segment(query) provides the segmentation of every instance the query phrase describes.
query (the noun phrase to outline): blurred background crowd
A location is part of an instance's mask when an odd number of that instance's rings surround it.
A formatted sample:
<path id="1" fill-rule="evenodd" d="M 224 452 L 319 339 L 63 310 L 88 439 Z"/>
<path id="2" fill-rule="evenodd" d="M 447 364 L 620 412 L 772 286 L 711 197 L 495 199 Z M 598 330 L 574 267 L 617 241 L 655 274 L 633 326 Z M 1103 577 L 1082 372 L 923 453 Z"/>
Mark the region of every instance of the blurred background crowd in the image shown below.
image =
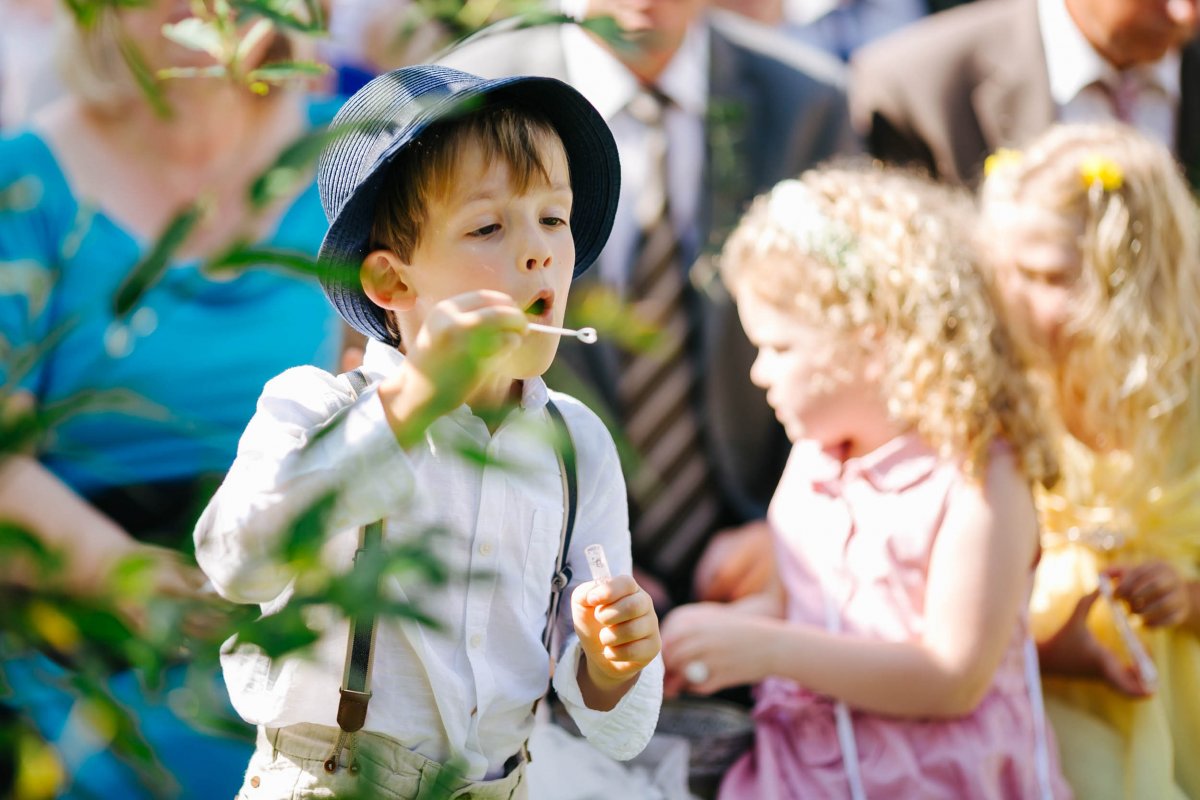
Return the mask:
<path id="1" fill-rule="evenodd" d="M 544 74 L 578 87 L 609 122 L 621 154 L 622 195 L 612 236 L 600 259 L 572 292 L 571 323 L 598 327 L 600 346 L 565 342 L 547 383 L 585 400 L 613 429 L 628 479 L 635 567 L 665 616 L 667 666 L 671 666 L 670 610 L 691 602 L 731 603 L 761 592 L 774 581 L 777 557 L 766 515 L 791 446 L 750 369 L 757 355 L 718 276 L 717 254 L 753 197 L 830 159 L 865 157 L 914 168 L 966 193 L 978 190 L 990 155 L 1024 145 L 1058 123 L 1116 122 L 1167 148 L 1194 191 L 1200 184 L 1200 11 L 1195 0 L 607 0 L 564 0 L 560 7 L 519 0 L 0 0 L 0 600 L 0 797 L 232 797 L 241 783 L 253 736 L 229 712 L 217 672 L 214 633 L 234 630 L 189 555 L 194 522 L 228 467 L 264 382 L 289 367 L 310 363 L 337 372 L 357 366 L 363 343 L 336 318 L 311 273 L 326 223 L 312 175 L 324 128 L 344 98 L 383 70 L 434 60 L 479 75 Z M 1157 665 L 1178 686 L 1170 712 L 1155 722 L 1168 750 L 1167 783 L 1109 785 L 1064 766 L 1077 797 L 1200 797 L 1200 768 L 1179 766 L 1200 750 L 1200 660 Z M 1199 548 L 1194 534 L 1160 582 L 1175 580 L 1185 609 L 1169 619 L 1194 638 L 1200 629 Z M 1066 642 L 1068 666 L 1131 696 L 1149 693 L 1088 638 Z M 629 315 L 642 311 L 672 342 L 668 358 L 642 354 Z M 669 231 L 671 270 L 651 270 L 641 246 L 656 226 Z M 1200 410 L 1196 387 L 1181 377 L 1179 406 Z M 749 704 L 747 689 L 721 691 L 732 705 Z M 1082 763 L 1059 734 L 1065 762 Z M 1194 363 L 1200 340 L 1184 349 Z M 1200 453 L 1181 454 L 1189 469 Z"/>

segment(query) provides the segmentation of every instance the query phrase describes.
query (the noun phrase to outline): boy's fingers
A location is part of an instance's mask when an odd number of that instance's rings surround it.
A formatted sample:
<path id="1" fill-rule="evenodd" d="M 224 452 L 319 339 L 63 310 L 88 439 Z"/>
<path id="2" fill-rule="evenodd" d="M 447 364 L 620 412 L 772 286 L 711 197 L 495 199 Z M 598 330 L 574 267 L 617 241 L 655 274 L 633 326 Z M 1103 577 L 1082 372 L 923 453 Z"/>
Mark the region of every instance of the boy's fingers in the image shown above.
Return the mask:
<path id="1" fill-rule="evenodd" d="M 642 639 L 637 641 L 619 645 L 605 646 L 602 651 L 606 659 L 615 666 L 630 665 L 643 666 L 653 660 L 659 653 L 656 642 L 649 639 Z"/>
<path id="2" fill-rule="evenodd" d="M 597 606 L 612 604 L 624 597 L 641 591 L 631 575 L 618 575 L 604 581 L 592 581 L 581 586 L 590 585 L 584 601 L 586 605 Z"/>
<path id="3" fill-rule="evenodd" d="M 653 615 L 653 602 L 645 592 L 639 592 L 625 596 L 613 603 L 600 606 L 595 610 L 595 619 L 603 625 L 616 625 L 640 617 L 649 617 Z"/>
<path id="4" fill-rule="evenodd" d="M 501 291 L 485 289 L 480 289 L 458 294 L 441 302 L 447 306 L 460 311 L 469 311 L 487 306 L 508 305 L 515 308 L 515 302 L 511 296 Z"/>
<path id="5" fill-rule="evenodd" d="M 645 616 L 641 616 L 619 624 L 602 628 L 599 633 L 598 637 L 602 645 L 618 645 L 640 640 L 646 638 L 653 637 L 656 632 L 656 626 L 652 618 Z"/>

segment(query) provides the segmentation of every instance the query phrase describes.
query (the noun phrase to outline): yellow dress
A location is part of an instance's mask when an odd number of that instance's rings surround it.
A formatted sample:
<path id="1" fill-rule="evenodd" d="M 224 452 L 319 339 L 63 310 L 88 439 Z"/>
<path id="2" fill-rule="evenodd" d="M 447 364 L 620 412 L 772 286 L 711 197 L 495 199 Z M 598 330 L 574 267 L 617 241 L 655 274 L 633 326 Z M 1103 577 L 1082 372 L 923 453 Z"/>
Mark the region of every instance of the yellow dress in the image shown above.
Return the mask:
<path id="1" fill-rule="evenodd" d="M 1200 639 L 1184 629 L 1144 629 L 1132 615 L 1133 626 L 1159 671 L 1159 689 L 1146 699 L 1130 699 L 1098 681 L 1046 677 L 1044 684 L 1047 711 L 1057 737 L 1063 770 L 1080 800 L 1176 800 L 1200 800 Z M 1064 624 L 1080 598 L 1097 588 L 1099 570 L 1113 564 L 1135 564 L 1152 559 L 1168 561 L 1190 581 L 1200 576 L 1200 467 L 1169 487 L 1157 487 L 1136 498 L 1122 487 L 1131 486 L 1129 465 L 1117 459 L 1097 460 L 1074 441 L 1065 449 L 1063 490 L 1038 497 L 1043 527 L 1043 554 L 1037 570 L 1031 605 L 1034 635 L 1041 641 Z M 1099 640 L 1115 652 L 1128 656 L 1103 598 L 1093 606 L 1087 624 Z M 1079 500 L 1086 493 L 1091 505 Z"/>

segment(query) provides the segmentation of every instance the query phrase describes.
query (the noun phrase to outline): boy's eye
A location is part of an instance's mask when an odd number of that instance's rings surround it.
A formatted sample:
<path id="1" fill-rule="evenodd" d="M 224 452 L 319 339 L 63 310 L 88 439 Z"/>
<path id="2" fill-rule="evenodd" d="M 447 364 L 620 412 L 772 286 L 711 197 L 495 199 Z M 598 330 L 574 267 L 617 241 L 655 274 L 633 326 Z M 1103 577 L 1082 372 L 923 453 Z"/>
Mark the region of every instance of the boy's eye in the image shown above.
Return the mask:
<path id="1" fill-rule="evenodd" d="M 489 224 L 474 230 L 468 235 L 475 236 L 487 236 L 499 230 L 501 225 L 497 224 Z"/>
<path id="2" fill-rule="evenodd" d="M 566 221 L 559 217 L 545 217 L 541 219 L 542 224 L 553 227 L 558 227 L 567 225 Z"/>

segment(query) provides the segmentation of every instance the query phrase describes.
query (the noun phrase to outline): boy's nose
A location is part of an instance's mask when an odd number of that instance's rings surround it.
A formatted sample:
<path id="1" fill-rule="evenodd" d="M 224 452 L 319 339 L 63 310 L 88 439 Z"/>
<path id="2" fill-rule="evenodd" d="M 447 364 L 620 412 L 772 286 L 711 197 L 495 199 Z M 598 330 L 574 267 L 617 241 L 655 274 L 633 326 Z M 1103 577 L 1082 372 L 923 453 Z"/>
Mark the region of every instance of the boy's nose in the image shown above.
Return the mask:
<path id="1" fill-rule="evenodd" d="M 523 264 L 526 271 L 534 271 L 548 267 L 552 264 L 552 249 L 544 234 L 540 230 L 530 230 L 524 241 Z"/>

